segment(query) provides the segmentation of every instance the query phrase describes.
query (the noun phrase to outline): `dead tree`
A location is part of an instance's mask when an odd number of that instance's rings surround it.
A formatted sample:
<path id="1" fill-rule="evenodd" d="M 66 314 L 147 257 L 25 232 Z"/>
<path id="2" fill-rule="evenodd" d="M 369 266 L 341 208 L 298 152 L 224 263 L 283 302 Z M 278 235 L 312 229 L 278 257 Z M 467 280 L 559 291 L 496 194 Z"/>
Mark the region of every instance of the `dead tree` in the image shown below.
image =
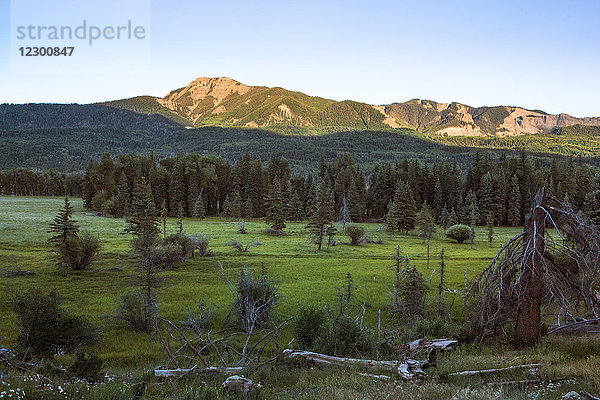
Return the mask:
<path id="1" fill-rule="evenodd" d="M 525 344 L 535 343 L 539 338 L 542 319 L 542 309 L 548 315 L 556 315 L 559 320 L 574 321 L 575 317 L 583 313 L 598 316 L 599 305 L 593 285 L 600 276 L 600 238 L 596 227 L 580 213 L 575 212 L 567 203 L 562 203 L 542 189 L 537 192 L 531 211 L 525 218 L 524 232 L 509 240 L 497 254 L 488 268 L 478 275 L 468 292 L 469 297 L 479 299 L 473 320 L 474 326 L 478 331 L 480 339 L 504 331 L 506 324 L 514 322 L 516 338 Z"/>

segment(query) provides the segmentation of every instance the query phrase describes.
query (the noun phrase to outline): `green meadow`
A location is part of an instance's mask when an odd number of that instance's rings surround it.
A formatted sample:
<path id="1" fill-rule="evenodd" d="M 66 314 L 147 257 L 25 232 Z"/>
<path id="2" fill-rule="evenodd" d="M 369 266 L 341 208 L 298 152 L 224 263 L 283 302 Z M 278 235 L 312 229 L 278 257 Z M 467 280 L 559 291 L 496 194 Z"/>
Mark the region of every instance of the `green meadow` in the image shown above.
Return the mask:
<path id="1" fill-rule="evenodd" d="M 356 298 L 369 304 L 365 318 L 367 325 L 375 328 L 379 309 L 383 327 L 392 328 L 397 325 L 388 311 L 389 291 L 393 280 L 392 255 L 398 245 L 430 282 L 430 302 L 434 302 L 439 280 L 437 254 L 445 248 L 447 286 L 457 292 L 445 294 L 450 304 L 454 295 L 453 318 L 461 321 L 465 275 L 470 279 L 487 266 L 502 244 L 519 232 L 519 228 L 496 228 L 492 249 L 488 244 L 486 227 L 478 227 L 475 250 L 468 244 L 458 244 L 446 238 L 439 228 L 430 244 L 431 260 L 428 268 L 426 248 L 417 236 L 395 236 L 390 239 L 376 223 L 363 224 L 374 241 L 382 238 L 383 244 L 344 245 L 348 238 L 340 234 L 336 237 L 338 245 L 318 252 L 315 245 L 308 242 L 304 223 L 288 223 L 285 236 L 275 237 L 262 232 L 267 226 L 260 220 L 247 222 L 247 234 L 238 234 L 238 223 L 217 218 L 202 220 L 184 219 L 184 231 L 189 234 L 202 233 L 209 237 L 214 258 L 190 258 L 175 268 L 161 273 L 167 284 L 159 293 L 159 313 L 170 320 L 178 321 L 201 300 L 214 307 L 217 327 L 223 322 L 233 301 L 218 267 L 220 261 L 233 278 L 244 265 L 258 269 L 263 268 L 277 281 L 282 297 L 276 307 L 275 319 L 280 321 L 294 314 L 300 305 L 333 303 L 337 287 L 343 285 L 346 273 L 350 272 L 357 286 Z M 62 296 L 64 307 L 78 314 L 85 314 L 103 329 L 103 341 L 98 350 L 109 373 L 123 380 L 122 384 L 107 383 L 88 390 L 86 397 L 38 397 L 46 398 L 133 398 L 141 380 L 144 385 L 144 398 L 168 399 L 191 398 L 218 398 L 222 377 L 191 377 L 168 385 L 150 376 L 151 369 L 164 363 L 165 359 L 157 342 L 148 335 L 131 332 L 126 326 L 110 317 L 123 294 L 137 289 L 131 285 L 135 262 L 129 252 L 129 237 L 120 233 L 125 225 L 122 219 L 97 217 L 86 212 L 80 199 L 72 199 L 80 229 L 97 236 L 102 243 L 101 257 L 85 272 L 70 272 L 67 276 L 55 266 L 48 240 L 47 226 L 63 204 L 63 198 L 0 197 L 0 269 L 14 267 L 33 271 L 36 275 L 0 279 L 0 337 L 7 336 L 1 343 L 10 349 L 17 334 L 11 302 L 14 293 L 36 287 L 48 291 L 54 289 Z M 507 344 L 465 345 L 440 356 L 439 367 L 431 370 L 431 376 L 441 379 L 417 384 L 375 383 L 348 370 L 336 369 L 266 369 L 248 373 L 254 380 L 263 383 L 261 398 L 424 398 L 533 398 L 530 393 L 537 393 L 537 398 L 558 398 L 569 389 L 600 390 L 600 362 L 596 355 L 600 349 L 600 340 L 544 338 L 535 348 L 523 350 Z M 468 369 L 478 369 L 533 362 L 544 363 L 543 371 L 550 377 L 568 377 L 556 386 L 548 385 L 508 392 L 503 389 L 483 387 L 480 378 L 444 378 L 446 373 Z M 243 254 L 226 244 L 233 238 L 246 243 L 261 242 Z M 282 347 L 292 339 L 292 328 L 288 326 L 282 336 Z M 528 379 L 521 373 L 510 373 L 504 379 Z M 175 233 L 176 219 L 169 219 L 168 232 Z M 24 383 L 26 390 L 35 393 L 31 384 Z M 11 382 L 23 382 L 17 373 Z"/>
<path id="2" fill-rule="evenodd" d="M 431 278 L 432 296 L 439 282 L 437 255 L 444 248 L 447 267 L 447 286 L 457 291 L 453 309 L 456 314 L 462 313 L 465 272 L 469 279 L 486 267 L 503 242 L 517 233 L 518 229 L 496 228 L 493 248 L 489 247 L 485 227 L 478 229 L 475 249 L 471 251 L 470 244 L 459 244 L 444 237 L 441 231 L 435 234 L 430 246 L 430 265 L 427 269 L 427 249 L 419 237 L 395 235 L 390 239 L 376 223 L 363 224 L 369 237 L 376 241 L 382 238 L 383 244 L 344 245 L 349 239 L 339 232 L 336 238 L 338 245 L 319 251 L 316 246 L 308 241 L 304 223 L 288 223 L 285 236 L 277 237 L 262 232 L 268 226 L 261 220 L 247 222 L 247 234 L 238 234 L 238 222 L 215 218 L 201 220 L 184 219 L 184 231 L 189 234 L 202 233 L 209 238 L 214 257 L 203 258 L 195 257 L 161 274 L 166 280 L 166 286 L 159 292 L 159 311 L 167 318 L 175 320 L 182 317 L 202 299 L 213 307 L 218 321 L 223 321 L 231 306 L 232 300 L 218 266 L 219 261 L 234 279 L 242 266 L 265 270 L 278 284 L 282 297 L 276 308 L 276 316 L 283 318 L 293 315 L 300 305 L 330 303 L 335 300 L 335 289 L 343 285 L 346 273 L 350 272 L 357 286 L 356 298 L 369 303 L 366 322 L 373 325 L 377 319 L 377 310 L 381 310 L 383 325 L 393 325 L 392 317 L 388 315 L 389 291 L 394 276 L 392 255 L 397 245 L 422 272 L 428 282 Z M 14 318 L 10 309 L 11 296 L 16 291 L 37 287 L 46 291 L 54 289 L 61 295 L 67 309 L 87 315 L 95 322 L 103 326 L 105 338 L 101 354 L 110 365 L 128 365 L 144 359 L 159 361 L 161 353 L 145 335 L 132 333 L 107 317 L 117 306 L 121 295 L 133 290 L 134 261 L 129 252 L 130 236 L 123 235 L 124 220 L 100 217 L 85 212 L 81 199 L 72 199 L 80 229 L 88 231 L 99 238 L 102 246 L 100 258 L 85 272 L 71 272 L 66 276 L 55 265 L 48 239 L 47 226 L 62 206 L 63 198 L 0 197 L 0 269 L 14 266 L 34 272 L 34 276 L 1 279 L 0 334 L 11 340 L 15 337 Z M 240 253 L 227 244 L 234 238 L 245 244 L 259 241 L 260 245 L 251 247 L 248 253 Z M 167 233 L 176 231 L 176 219 L 169 219 Z"/>

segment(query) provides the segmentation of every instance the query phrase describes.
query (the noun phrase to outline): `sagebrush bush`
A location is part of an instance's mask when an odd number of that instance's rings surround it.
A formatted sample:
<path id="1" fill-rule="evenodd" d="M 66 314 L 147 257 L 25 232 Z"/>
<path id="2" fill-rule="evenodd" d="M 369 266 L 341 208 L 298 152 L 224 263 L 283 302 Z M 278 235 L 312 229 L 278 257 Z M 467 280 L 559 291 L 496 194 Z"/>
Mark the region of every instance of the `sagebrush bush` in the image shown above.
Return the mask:
<path id="1" fill-rule="evenodd" d="M 471 230 L 469 226 L 461 224 L 451 226 L 446 232 L 445 235 L 450 238 L 456 240 L 460 244 L 471 237 Z"/>
<path id="2" fill-rule="evenodd" d="M 71 268 L 74 270 L 86 270 L 96 258 L 100 249 L 100 244 L 98 239 L 87 232 L 83 232 L 76 240 L 72 257 L 72 263 Z"/>
<path id="3" fill-rule="evenodd" d="M 58 352 L 70 352 L 84 345 L 91 346 L 97 344 L 101 338 L 98 328 L 91 324 L 86 317 L 70 314 L 61 307 L 61 299 L 55 291 L 45 294 L 37 289 L 32 289 L 27 292 L 16 295 L 13 301 L 13 310 L 16 314 L 19 333 L 17 341 L 21 349 L 28 349 L 29 353 L 35 356 L 42 356 L 54 354 Z"/>
<path id="4" fill-rule="evenodd" d="M 190 238 L 192 245 L 192 257 L 196 249 L 197 249 L 201 257 L 212 257 L 213 253 L 209 246 L 210 241 L 206 235 L 202 234 L 198 234 L 196 235 L 192 235 Z"/>
<path id="5" fill-rule="evenodd" d="M 364 236 L 366 232 L 364 228 L 360 226 L 356 225 L 350 225 L 346 226 L 345 231 L 346 235 L 350 238 L 350 245 L 354 246 L 360 244 L 363 240 Z"/>
<path id="6" fill-rule="evenodd" d="M 278 292 L 278 288 L 274 281 L 266 275 L 264 271 L 257 273 L 244 267 L 240 273 L 237 285 L 237 292 L 238 296 L 234 306 L 238 316 L 238 320 L 241 326 L 245 329 L 250 329 L 253 324 L 257 326 L 263 326 L 271 320 L 272 310 L 279 298 Z"/>

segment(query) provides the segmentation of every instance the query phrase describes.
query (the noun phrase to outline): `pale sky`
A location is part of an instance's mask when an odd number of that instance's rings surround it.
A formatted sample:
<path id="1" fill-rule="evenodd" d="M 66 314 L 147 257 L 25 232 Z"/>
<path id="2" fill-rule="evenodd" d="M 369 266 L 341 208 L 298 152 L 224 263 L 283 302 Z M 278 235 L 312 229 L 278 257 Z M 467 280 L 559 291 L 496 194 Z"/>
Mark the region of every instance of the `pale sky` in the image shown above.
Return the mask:
<path id="1" fill-rule="evenodd" d="M 600 28 L 600 0 L 553 1 L 451 1 L 328 1 L 178 1 L 135 0 L 149 5 L 118 16 L 139 21 L 149 18 L 149 30 L 144 49 L 134 48 L 146 53 L 147 57 L 134 55 L 134 64 L 129 63 L 126 50 L 110 54 L 109 44 L 85 48 L 80 43 L 78 55 L 86 54 L 85 61 L 97 67 L 95 72 L 80 72 L 75 59 L 43 60 L 48 63 L 61 62 L 57 72 L 39 73 L 22 69 L 18 63 L 29 61 L 19 57 L 10 42 L 15 30 L 10 0 L 0 1 L 0 102 L 36 102 L 85 103 L 129 97 L 145 94 L 160 96 L 201 76 L 228 76 L 248 85 L 278 86 L 312 95 L 339 100 L 350 99 L 375 104 L 385 104 L 419 98 L 443 102 L 456 101 L 474 106 L 513 105 L 555 113 L 565 112 L 575 116 L 600 116 Z M 116 3 L 112 0 L 60 0 L 59 4 L 76 3 L 80 13 L 56 6 L 53 15 L 45 15 L 46 23 L 62 23 L 72 17 L 72 25 L 81 22 L 81 4 L 90 4 L 89 20 L 104 21 Z"/>

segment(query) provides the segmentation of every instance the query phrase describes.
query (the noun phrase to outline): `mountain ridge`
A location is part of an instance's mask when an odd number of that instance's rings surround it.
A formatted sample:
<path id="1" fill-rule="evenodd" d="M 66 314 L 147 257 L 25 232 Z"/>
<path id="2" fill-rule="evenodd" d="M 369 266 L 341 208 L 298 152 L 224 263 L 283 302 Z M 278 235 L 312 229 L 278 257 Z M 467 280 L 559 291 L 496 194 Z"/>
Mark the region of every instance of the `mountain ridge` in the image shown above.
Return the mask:
<path id="1" fill-rule="evenodd" d="M 190 128 L 210 126 L 257 128 L 294 133 L 336 132 L 350 130 L 381 130 L 405 128 L 412 129 L 427 135 L 452 136 L 515 136 L 546 133 L 554 129 L 573 125 L 600 126 L 600 117 L 577 118 L 566 114 L 551 114 L 538 110 L 531 110 L 515 106 L 492 106 L 474 107 L 457 102 L 443 103 L 430 100 L 415 99 L 383 105 L 375 105 L 348 100 L 337 101 L 277 87 L 249 86 L 228 77 L 205 78 L 200 77 L 183 87 L 173 90 L 162 97 L 143 96 L 101 103 L 102 105 L 150 114 L 159 114 Z"/>

